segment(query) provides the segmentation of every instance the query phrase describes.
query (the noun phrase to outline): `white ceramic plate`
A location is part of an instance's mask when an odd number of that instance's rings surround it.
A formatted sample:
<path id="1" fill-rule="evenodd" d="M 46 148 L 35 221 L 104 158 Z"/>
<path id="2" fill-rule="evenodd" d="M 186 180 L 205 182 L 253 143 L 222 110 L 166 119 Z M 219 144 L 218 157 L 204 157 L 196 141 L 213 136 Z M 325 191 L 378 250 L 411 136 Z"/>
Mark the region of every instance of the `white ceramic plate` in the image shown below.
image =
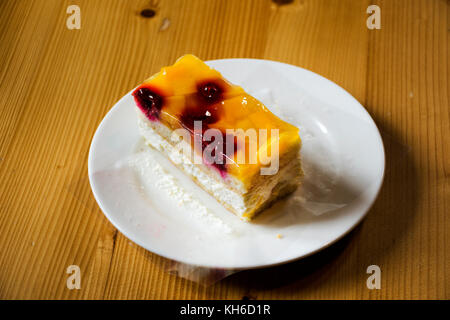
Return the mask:
<path id="1" fill-rule="evenodd" d="M 264 212 L 251 223 L 243 222 L 222 207 L 212 198 L 188 179 L 166 159 L 150 149 L 146 150 L 137 128 L 134 102 L 130 93 L 124 96 L 110 111 L 97 129 L 91 145 L 89 157 L 89 177 L 94 196 L 105 215 L 117 229 L 134 242 L 152 252 L 180 262 L 207 267 L 242 269 L 264 267 L 288 262 L 304 257 L 328 246 L 342 237 L 358 224 L 367 213 L 377 196 L 383 180 L 385 163 L 383 144 L 375 124 L 364 108 L 347 92 L 332 82 L 314 73 L 298 67 L 271 61 L 248 59 L 225 59 L 206 62 L 232 82 L 243 86 L 245 90 L 259 99 L 278 116 L 298 126 L 303 143 L 302 154 L 305 179 L 303 186 L 293 194 Z M 152 169 L 140 166 L 143 162 L 143 152 L 150 156 Z M 173 182 L 178 186 L 175 193 L 168 192 Z M 162 178 L 166 173 L 169 180 Z M 188 200 L 179 202 L 182 197 Z"/>

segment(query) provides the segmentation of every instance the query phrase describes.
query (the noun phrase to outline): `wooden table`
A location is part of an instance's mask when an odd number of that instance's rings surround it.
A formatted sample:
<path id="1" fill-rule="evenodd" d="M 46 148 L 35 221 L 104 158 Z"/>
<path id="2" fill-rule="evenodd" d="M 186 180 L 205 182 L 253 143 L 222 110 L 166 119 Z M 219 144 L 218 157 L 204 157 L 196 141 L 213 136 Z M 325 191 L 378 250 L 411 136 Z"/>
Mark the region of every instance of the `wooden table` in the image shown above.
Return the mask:
<path id="1" fill-rule="evenodd" d="M 252 0 L 184 0 L 94 0 L 1 0 L 0 8 L 0 298 L 77 299 L 243 299 L 450 299 L 450 293 L 450 212 L 449 29 L 449 2 L 444 0 L 392 1 L 302 0 L 288 1 Z M 239 272 L 213 285 L 203 286 L 166 272 L 169 262 L 133 244 L 112 226 L 101 212 L 91 192 L 87 172 L 87 158 L 91 139 L 100 121 L 117 100 L 147 77 L 185 53 L 193 53 L 204 59 L 245 57 L 276 60 L 307 68 L 332 80 L 344 88 L 364 105 L 381 130 L 386 150 L 387 164 L 384 185 L 377 201 L 363 223 L 337 244 L 307 259 L 275 268 Z M 368 290 L 366 267 L 373 264 L 381 267 L 381 290 Z M 81 290 L 69 290 L 66 286 L 68 265 L 79 265 L 81 270 Z M 376 3 L 381 9 L 381 29 L 368 30 L 366 7 Z M 74 3 L 81 8 L 81 29 L 68 30 L 66 8 Z M 140 15 L 145 8 L 148 17 Z"/>

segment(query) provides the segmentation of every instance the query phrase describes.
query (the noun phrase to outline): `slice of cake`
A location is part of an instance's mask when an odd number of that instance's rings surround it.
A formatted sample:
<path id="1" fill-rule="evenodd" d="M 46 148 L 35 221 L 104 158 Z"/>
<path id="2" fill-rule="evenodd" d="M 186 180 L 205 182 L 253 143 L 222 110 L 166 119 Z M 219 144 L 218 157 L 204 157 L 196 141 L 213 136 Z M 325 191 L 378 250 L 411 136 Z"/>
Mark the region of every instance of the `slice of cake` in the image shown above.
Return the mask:
<path id="1" fill-rule="evenodd" d="M 224 206 L 242 219 L 249 220 L 278 199 L 296 189 L 302 174 L 299 152 L 301 143 L 297 128 L 274 115 L 260 102 L 248 94 L 240 87 L 232 84 L 223 78 L 219 72 L 209 67 L 194 55 L 185 55 L 177 60 L 174 65 L 166 67 L 139 86 L 133 93 L 137 108 L 139 128 L 147 143 L 164 154 L 200 186 Z"/>

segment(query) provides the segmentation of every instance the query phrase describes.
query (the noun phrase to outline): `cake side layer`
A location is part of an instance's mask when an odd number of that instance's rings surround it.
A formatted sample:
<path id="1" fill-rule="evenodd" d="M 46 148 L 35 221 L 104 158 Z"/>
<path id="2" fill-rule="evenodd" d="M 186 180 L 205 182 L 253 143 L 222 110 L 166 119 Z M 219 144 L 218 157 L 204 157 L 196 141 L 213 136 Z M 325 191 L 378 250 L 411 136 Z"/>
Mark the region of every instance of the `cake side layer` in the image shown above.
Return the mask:
<path id="1" fill-rule="evenodd" d="M 217 169 L 215 166 L 203 165 L 197 167 L 208 175 L 215 179 L 219 183 L 225 183 L 232 189 L 241 194 L 250 193 L 256 187 L 261 184 L 268 183 L 271 179 L 276 178 L 277 174 L 269 175 L 263 175 L 258 171 L 254 171 L 252 175 L 245 177 L 244 181 L 241 177 L 235 177 L 231 171 L 226 176 L 222 175 L 220 171 L 210 169 Z M 194 153 L 192 148 L 183 143 L 179 135 L 175 134 L 172 129 L 161 123 L 148 120 L 142 112 L 137 107 L 136 109 L 139 121 L 149 127 L 174 147 L 180 148 L 180 146 L 187 148 L 190 162 L 194 162 Z M 280 170 L 288 164 L 295 162 L 300 164 L 299 157 L 299 153 L 301 144 L 294 145 L 278 158 L 278 166 Z"/>
<path id="2" fill-rule="evenodd" d="M 214 170 L 203 165 L 194 164 L 169 142 L 171 130 L 160 123 L 153 123 L 140 116 L 138 122 L 140 132 L 151 146 L 158 150 L 168 157 L 172 162 L 189 176 L 201 187 L 215 198 L 224 206 L 242 219 L 248 220 L 272 202 L 285 194 L 289 191 L 293 191 L 299 183 L 298 179 L 301 175 L 300 161 L 290 161 L 284 166 L 280 170 L 277 175 L 269 176 L 265 176 L 263 183 L 256 185 L 249 191 L 243 188 L 240 181 L 231 177 L 227 177 L 226 183 Z M 166 131 L 165 138 L 156 131 Z"/>

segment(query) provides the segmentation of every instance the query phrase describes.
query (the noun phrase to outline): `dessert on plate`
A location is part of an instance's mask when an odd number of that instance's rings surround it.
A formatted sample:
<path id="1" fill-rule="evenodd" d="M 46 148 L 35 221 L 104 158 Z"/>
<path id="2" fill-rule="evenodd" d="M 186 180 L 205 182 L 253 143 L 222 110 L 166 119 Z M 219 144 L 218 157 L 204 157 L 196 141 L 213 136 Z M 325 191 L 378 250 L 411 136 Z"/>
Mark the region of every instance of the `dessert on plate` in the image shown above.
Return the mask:
<path id="1" fill-rule="evenodd" d="M 244 220 L 249 220 L 278 199 L 294 191 L 299 184 L 302 173 L 299 153 L 301 141 L 296 127 L 282 120 L 269 111 L 262 103 L 247 93 L 240 87 L 229 82 L 218 72 L 193 55 L 185 55 L 178 59 L 174 65 L 166 67 L 136 88 L 132 94 L 136 103 L 139 130 L 148 144 L 168 157 L 172 162 L 225 207 Z"/>

